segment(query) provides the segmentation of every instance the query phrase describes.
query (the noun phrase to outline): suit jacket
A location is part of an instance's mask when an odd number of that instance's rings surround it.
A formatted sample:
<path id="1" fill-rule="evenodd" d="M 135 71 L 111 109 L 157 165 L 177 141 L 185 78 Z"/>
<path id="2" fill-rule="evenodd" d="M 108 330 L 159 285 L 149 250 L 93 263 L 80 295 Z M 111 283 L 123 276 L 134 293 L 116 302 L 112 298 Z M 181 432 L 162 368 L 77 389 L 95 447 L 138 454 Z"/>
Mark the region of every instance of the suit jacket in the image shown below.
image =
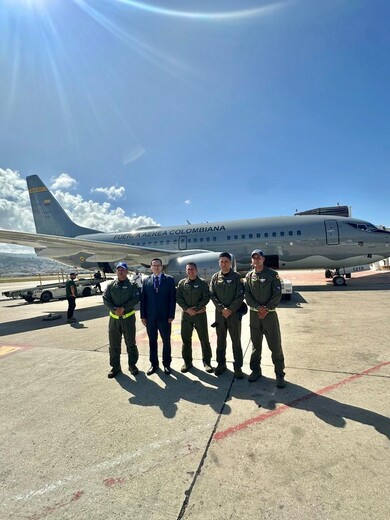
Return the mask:
<path id="1" fill-rule="evenodd" d="M 176 299 L 176 291 L 173 277 L 162 273 L 158 292 L 155 291 L 154 284 L 153 275 L 151 275 L 143 281 L 141 296 L 141 304 L 140 309 L 141 315 L 141 319 L 168 321 L 169 318 L 174 319 L 175 315 Z"/>

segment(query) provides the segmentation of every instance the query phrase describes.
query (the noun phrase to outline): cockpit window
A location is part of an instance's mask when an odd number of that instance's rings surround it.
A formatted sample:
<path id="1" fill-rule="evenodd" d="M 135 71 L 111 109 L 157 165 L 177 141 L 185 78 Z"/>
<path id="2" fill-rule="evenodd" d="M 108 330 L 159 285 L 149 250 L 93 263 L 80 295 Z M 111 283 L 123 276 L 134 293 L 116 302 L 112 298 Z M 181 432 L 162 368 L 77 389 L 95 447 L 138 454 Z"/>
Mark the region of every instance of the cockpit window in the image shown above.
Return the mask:
<path id="1" fill-rule="evenodd" d="M 377 227 L 370 223 L 363 223 L 359 224 L 355 223 L 350 223 L 348 224 L 355 228 L 362 231 L 372 232 L 379 231 L 379 230 Z"/>

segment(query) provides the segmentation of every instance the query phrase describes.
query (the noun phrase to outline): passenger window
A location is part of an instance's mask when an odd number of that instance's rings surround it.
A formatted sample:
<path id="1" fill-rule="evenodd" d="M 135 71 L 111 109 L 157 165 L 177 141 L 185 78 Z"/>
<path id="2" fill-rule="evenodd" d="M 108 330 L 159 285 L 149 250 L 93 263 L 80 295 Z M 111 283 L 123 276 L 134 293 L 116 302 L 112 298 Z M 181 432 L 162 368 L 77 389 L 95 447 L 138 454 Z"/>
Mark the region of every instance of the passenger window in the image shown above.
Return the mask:
<path id="1" fill-rule="evenodd" d="M 241 236 L 242 239 L 245 239 L 245 235 L 243 233 Z"/>
<path id="2" fill-rule="evenodd" d="M 238 235 L 234 235 L 234 239 L 238 239 Z"/>
<path id="3" fill-rule="evenodd" d="M 284 236 L 285 235 L 284 231 L 281 231 L 280 234 L 280 236 Z"/>
<path id="4" fill-rule="evenodd" d="M 289 231 L 288 234 L 289 232 L 289 236 L 293 236 L 293 231 Z"/>
<path id="5" fill-rule="evenodd" d="M 272 236 L 275 237 L 276 237 L 277 233 L 276 235 L 276 232 L 272 232 Z"/>
<path id="6" fill-rule="evenodd" d="M 302 234 L 300 230 L 298 230 L 297 233 L 297 235 L 301 235 Z"/>
<path id="7" fill-rule="evenodd" d="M 260 238 L 261 236 L 260 232 L 259 234 L 258 232 L 256 235 L 257 238 Z"/>
<path id="8" fill-rule="evenodd" d="M 248 235 L 251 240 L 253 238 L 253 234 L 250 234 Z"/>
<path id="9" fill-rule="evenodd" d="M 227 240 L 230 240 L 232 238 L 229 236 L 227 236 Z"/>
<path id="10" fill-rule="evenodd" d="M 268 237 L 268 232 L 265 232 L 264 235 L 264 237 Z"/>

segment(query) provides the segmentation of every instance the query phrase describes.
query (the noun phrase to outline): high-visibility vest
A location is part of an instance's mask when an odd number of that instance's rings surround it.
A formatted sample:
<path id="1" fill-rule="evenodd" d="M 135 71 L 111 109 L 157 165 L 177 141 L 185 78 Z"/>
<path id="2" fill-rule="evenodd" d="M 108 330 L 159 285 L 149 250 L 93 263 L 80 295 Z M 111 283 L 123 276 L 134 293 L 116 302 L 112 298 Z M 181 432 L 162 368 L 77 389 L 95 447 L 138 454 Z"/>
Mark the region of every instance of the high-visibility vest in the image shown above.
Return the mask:
<path id="1" fill-rule="evenodd" d="M 116 314 L 111 311 L 110 312 L 110 317 L 115 318 L 113 319 L 118 319 L 120 318 L 125 319 L 129 317 L 134 314 L 135 314 L 135 310 L 134 310 L 130 312 L 121 316 L 116 315 Z"/>

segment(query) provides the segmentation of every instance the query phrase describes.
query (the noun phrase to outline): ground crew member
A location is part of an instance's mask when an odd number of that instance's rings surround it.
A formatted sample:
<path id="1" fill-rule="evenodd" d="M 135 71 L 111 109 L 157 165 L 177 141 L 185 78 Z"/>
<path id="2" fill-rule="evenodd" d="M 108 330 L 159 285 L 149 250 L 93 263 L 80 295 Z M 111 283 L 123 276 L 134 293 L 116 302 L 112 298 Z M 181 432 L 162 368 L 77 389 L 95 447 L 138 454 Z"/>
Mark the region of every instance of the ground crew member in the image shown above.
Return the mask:
<path id="1" fill-rule="evenodd" d="M 224 252 L 219 255 L 219 261 L 220 271 L 213 275 L 210 284 L 211 299 L 216 307 L 215 313 L 217 340 L 217 347 L 216 356 L 218 365 L 215 370 L 215 375 L 221 375 L 226 369 L 226 347 L 227 331 L 229 331 L 232 343 L 234 362 L 234 373 L 236 378 L 243 379 L 242 364 L 243 366 L 243 356 L 241 342 L 241 322 L 238 311 L 242 306 L 244 295 L 244 286 L 242 281 L 240 275 L 231 268 L 231 254 Z"/>
<path id="2" fill-rule="evenodd" d="M 281 300 L 281 282 L 277 272 L 264 266 L 265 256 L 261 249 L 255 249 L 251 255 L 253 270 L 247 273 L 245 280 L 245 298 L 247 303 L 250 308 L 250 330 L 252 345 L 252 354 L 250 360 L 250 368 L 252 371 L 247 381 L 254 382 L 261 376 L 261 359 L 263 335 L 265 335 L 267 342 L 272 354 L 272 359 L 275 369 L 277 388 L 285 388 L 284 371 L 285 368 L 278 317 L 275 309 Z"/>
<path id="3" fill-rule="evenodd" d="M 75 281 L 77 274 L 73 272 L 69 274 L 69 278 L 66 282 L 65 286 L 66 290 L 66 295 L 68 303 L 67 316 L 67 323 L 73 323 L 77 321 L 73 316 L 74 311 L 76 307 L 77 287 Z"/>
<path id="4" fill-rule="evenodd" d="M 182 355 L 184 363 L 181 369 L 182 374 L 188 372 L 193 365 L 192 352 L 192 337 L 194 327 L 197 332 L 201 344 L 202 352 L 202 359 L 206 372 L 211 373 L 215 370 L 211 366 L 211 359 L 212 353 L 208 335 L 206 306 L 210 300 L 210 296 L 208 284 L 202 278 L 198 277 L 198 272 L 197 265 L 190 261 L 186 266 L 186 270 L 187 278 L 180 280 L 177 287 L 176 296 L 176 300 L 178 304 L 182 309 L 181 326 L 182 348 Z"/>
<path id="5" fill-rule="evenodd" d="M 124 262 L 119 262 L 116 267 L 117 280 L 114 280 L 108 284 L 103 294 L 103 299 L 104 305 L 110 310 L 109 329 L 109 352 L 110 364 L 112 368 L 108 374 L 108 378 L 114 378 L 121 370 L 120 358 L 121 352 L 121 340 L 123 335 L 126 344 L 128 356 L 128 364 L 130 373 L 135 376 L 139 371 L 136 365 L 139 356 L 135 338 L 136 326 L 135 312 L 134 307 L 139 302 L 140 296 L 139 287 L 128 279 L 128 265 Z"/>

